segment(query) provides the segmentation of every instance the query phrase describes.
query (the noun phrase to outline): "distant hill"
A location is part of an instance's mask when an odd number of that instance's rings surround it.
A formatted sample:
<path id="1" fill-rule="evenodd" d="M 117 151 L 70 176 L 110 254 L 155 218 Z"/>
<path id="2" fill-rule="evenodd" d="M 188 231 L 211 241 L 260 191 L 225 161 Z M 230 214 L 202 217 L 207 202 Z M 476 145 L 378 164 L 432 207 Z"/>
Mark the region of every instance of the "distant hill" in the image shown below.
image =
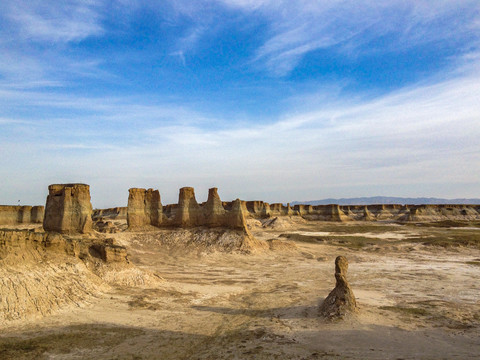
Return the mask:
<path id="1" fill-rule="evenodd" d="M 293 206 L 297 204 L 314 205 L 325 205 L 329 204 L 350 205 L 359 205 L 382 204 L 410 204 L 414 205 L 431 204 L 480 204 L 480 199 L 453 199 L 431 198 L 414 198 L 392 197 L 376 196 L 374 197 L 345 198 L 336 199 L 332 198 L 320 200 L 306 201 L 297 201 L 289 203 Z"/>

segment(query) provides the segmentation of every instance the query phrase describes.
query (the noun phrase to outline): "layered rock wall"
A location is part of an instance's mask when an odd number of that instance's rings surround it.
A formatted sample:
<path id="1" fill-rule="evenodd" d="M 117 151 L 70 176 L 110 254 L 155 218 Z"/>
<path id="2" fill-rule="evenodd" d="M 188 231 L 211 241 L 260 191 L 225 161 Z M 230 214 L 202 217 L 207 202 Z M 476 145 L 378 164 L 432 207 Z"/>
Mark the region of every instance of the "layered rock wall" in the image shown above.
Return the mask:
<path id="1" fill-rule="evenodd" d="M 163 221 L 163 211 L 159 191 L 151 189 L 131 188 L 129 190 L 129 194 L 127 210 L 127 222 L 129 229 L 137 229 L 148 225 L 157 226 L 157 227 L 161 225 Z"/>
<path id="2" fill-rule="evenodd" d="M 30 230 L 0 230 L 0 261 L 4 261 L 11 257 L 18 261 L 18 257 L 24 258 L 31 257 L 31 260 L 40 260 L 46 252 L 63 254 L 80 258 L 85 259 L 90 256 L 101 259 L 106 262 L 127 262 L 127 252 L 125 247 L 116 245 L 112 239 L 102 240 L 104 239 L 85 238 L 79 237 L 66 239 L 63 235 L 56 232 L 37 232 Z"/>
<path id="3" fill-rule="evenodd" d="M 42 223 L 44 214 L 44 206 L 16 206 L 0 205 L 0 224 L 3 225 L 28 224 L 29 223 Z"/>
<path id="4" fill-rule="evenodd" d="M 90 199 L 89 185 L 83 184 L 54 184 L 49 186 L 49 194 L 47 198 L 43 223 L 43 227 L 45 231 L 52 231 L 61 233 L 72 234 L 80 233 L 84 234 L 92 231 L 92 207 Z"/>

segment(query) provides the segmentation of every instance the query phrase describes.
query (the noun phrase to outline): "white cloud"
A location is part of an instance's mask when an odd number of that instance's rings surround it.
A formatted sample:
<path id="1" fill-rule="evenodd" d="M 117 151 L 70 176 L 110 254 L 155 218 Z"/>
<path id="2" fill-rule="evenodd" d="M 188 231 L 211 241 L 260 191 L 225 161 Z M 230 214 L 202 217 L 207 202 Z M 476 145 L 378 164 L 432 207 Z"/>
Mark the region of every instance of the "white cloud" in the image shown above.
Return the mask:
<path id="1" fill-rule="evenodd" d="M 46 187 L 48 182 L 71 181 L 84 181 L 95 187 L 96 206 L 122 205 L 128 187 L 139 186 L 159 188 L 165 203 L 175 202 L 179 186 L 195 186 L 200 199 L 210 186 L 218 186 L 224 200 L 240 197 L 245 199 L 260 198 L 267 201 L 281 201 L 327 197 L 331 195 L 378 195 L 378 189 L 390 189 L 390 195 L 461 196 L 471 197 L 478 188 L 480 169 L 480 122 L 480 105 L 477 95 L 480 91 L 480 73 L 468 72 L 447 80 L 414 86 L 378 98 L 361 100 L 340 99 L 335 103 L 320 104 L 317 109 L 283 116 L 273 123 L 251 122 L 247 124 L 231 122 L 222 129 L 211 127 L 209 116 L 175 104 L 141 105 L 134 99 L 53 97 L 48 106 L 81 107 L 95 112 L 95 116 L 80 114 L 64 120 L 47 119 L 28 124 L 4 123 L 4 127 L 19 126 L 14 141 L 3 141 L 2 145 L 13 156 L 0 160 L 0 169 L 12 169 L 14 162 L 16 175 L 36 173 L 35 182 Z M 1 171 L 6 191 L 17 185 L 10 184 L 8 176 Z M 48 97 L 44 93 L 37 103 L 43 103 Z M 356 188 L 369 192 L 354 192 Z M 423 193 L 415 193 L 416 189 L 422 189 Z"/>
<path id="2" fill-rule="evenodd" d="M 37 0 L 17 0 L 13 1 L 7 1 L 2 5 L 2 9 L 6 11 L 6 15 L 16 24 L 20 36 L 25 39 L 54 42 L 65 42 L 81 40 L 89 36 L 102 34 L 103 30 L 100 21 L 100 16 L 98 12 L 98 2 L 91 0 L 77 0 L 65 2 L 57 2 Z"/>
<path id="3" fill-rule="evenodd" d="M 309 94 L 295 95 L 289 104 L 297 111 L 280 115 L 275 122 L 261 118 L 225 119 L 217 113 L 204 113 L 183 99 L 158 102 L 155 97 L 113 96 L 79 96 L 72 91 L 34 90 L 40 86 L 62 86 L 62 72 L 76 72 L 81 77 L 99 76 L 101 62 L 87 59 L 77 62 L 67 58 L 59 59 L 54 52 L 38 61 L 35 54 L 9 51 L 4 38 L 1 42 L 0 71 L 4 78 L 0 86 L 0 126 L 1 152 L 10 154 L 0 158 L 0 175 L 3 180 L 1 197 L 14 196 L 20 182 L 24 188 L 44 189 L 51 182 L 82 181 L 111 194 L 107 197 L 99 190 L 92 190 L 105 199 L 119 199 L 120 203 L 109 204 L 106 200 L 99 206 L 122 205 L 129 186 L 147 186 L 159 188 L 166 202 L 174 202 L 179 186 L 194 185 L 200 193 L 217 184 L 224 199 L 257 197 L 269 201 L 318 198 L 333 195 L 324 191 L 362 186 L 370 191 L 391 186 L 392 195 L 411 195 L 422 184 L 430 184 L 428 196 L 471 196 L 478 188 L 480 169 L 480 118 L 478 53 L 472 52 L 452 61 L 458 70 L 435 79 L 373 99 L 356 94 L 351 97 L 334 88 L 332 98 Z M 397 11 L 403 14 L 400 40 L 393 45 L 411 46 L 410 39 L 419 42 L 457 34 L 431 25 L 449 14 L 457 3 L 450 2 L 392 1 L 382 5 L 372 1 L 360 2 L 301 1 L 293 2 L 236 0 L 223 3 L 237 11 L 254 12 L 268 18 L 269 28 L 266 40 L 253 56 L 255 64 L 279 76 L 290 72 L 304 55 L 316 49 L 346 43 L 360 32 L 373 30 L 377 36 L 397 28 Z M 70 8 L 52 3 L 34 2 L 30 8 L 23 1 L 12 19 L 18 23 L 21 36 L 37 41 L 63 43 L 79 40 L 102 33 L 101 20 L 93 2 L 73 2 Z M 179 36 L 178 49 L 171 54 L 183 59 L 186 51 L 193 51 L 204 35 L 203 22 L 193 22 L 190 33 Z M 460 32 L 478 28 L 478 19 L 456 25 Z M 462 2 L 463 9 L 479 7 L 477 2 Z M 195 14 L 195 3 L 191 2 L 184 11 Z M 440 188 L 450 193 L 435 193 Z M 0 10 L 7 8 L 4 2 Z"/>
<path id="4" fill-rule="evenodd" d="M 218 0 L 221 4 L 250 13 L 253 12 L 260 13 L 269 21 L 270 29 L 267 39 L 255 54 L 253 61 L 273 74 L 280 76 L 288 74 L 306 54 L 315 50 L 336 46 L 348 53 L 358 55 L 358 49 L 373 39 L 388 34 L 395 34 L 395 40 L 385 45 L 382 51 L 397 50 L 439 40 L 445 41 L 465 36 L 476 36 L 478 41 L 479 34 L 474 32 L 478 27 L 480 6 L 477 0 L 460 2 L 447 0 L 434 2 L 423 0 L 397 0 L 381 2 L 371 0 L 353 1 L 301 0 L 294 1 L 284 0 L 273 1 Z"/>

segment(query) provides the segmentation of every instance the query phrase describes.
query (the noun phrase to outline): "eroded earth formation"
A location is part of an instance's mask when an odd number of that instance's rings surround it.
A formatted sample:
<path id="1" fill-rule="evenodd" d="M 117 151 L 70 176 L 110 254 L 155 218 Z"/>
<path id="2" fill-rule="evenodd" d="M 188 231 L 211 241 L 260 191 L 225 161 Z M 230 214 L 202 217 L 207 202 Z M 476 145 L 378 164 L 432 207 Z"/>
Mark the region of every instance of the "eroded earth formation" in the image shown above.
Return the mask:
<path id="1" fill-rule="evenodd" d="M 336 285 L 323 302 L 319 309 L 322 316 L 328 319 L 340 319 L 357 312 L 358 310 L 355 297 L 346 277 L 348 266 L 348 260 L 343 256 L 338 256 L 335 260 L 335 273 Z"/>

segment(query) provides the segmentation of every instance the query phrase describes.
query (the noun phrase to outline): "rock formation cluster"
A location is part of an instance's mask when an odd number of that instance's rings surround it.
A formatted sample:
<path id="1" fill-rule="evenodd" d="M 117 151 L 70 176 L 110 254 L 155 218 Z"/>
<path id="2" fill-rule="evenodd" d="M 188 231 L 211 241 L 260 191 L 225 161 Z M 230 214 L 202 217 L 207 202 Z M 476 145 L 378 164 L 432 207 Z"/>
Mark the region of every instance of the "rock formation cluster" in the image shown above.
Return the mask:
<path id="1" fill-rule="evenodd" d="M 223 227 L 246 231 L 245 212 L 242 202 L 238 199 L 231 203 L 222 203 L 218 194 L 217 188 L 213 188 L 209 189 L 208 200 L 204 203 L 200 204 L 196 201 L 194 189 L 191 187 L 182 187 L 179 192 L 179 197 L 178 204 L 162 207 L 158 190 L 133 188 L 129 190 L 129 196 L 127 212 L 127 221 L 129 230 L 140 229 L 146 225 L 158 227 L 174 227 L 187 228 L 200 226 L 215 227 Z"/>
<path id="2" fill-rule="evenodd" d="M 12 253 L 12 249 L 26 249 L 38 251 L 57 250 L 68 255 L 84 258 L 88 256 L 94 256 L 106 262 L 126 262 L 126 249 L 113 243 L 113 239 L 100 239 L 82 236 L 67 240 L 62 234 L 75 235 L 89 234 L 92 230 L 92 207 L 90 199 L 89 185 L 81 184 L 53 184 L 48 187 L 49 193 L 46 202 L 44 215 L 42 206 L 37 209 L 37 217 L 32 219 L 33 207 L 21 207 L 29 212 L 29 221 L 38 222 L 41 213 L 45 232 L 39 232 L 28 230 L 0 230 L 0 260 Z M 8 209 L 10 214 L 15 213 L 12 209 Z"/>
<path id="3" fill-rule="evenodd" d="M 50 184 L 46 207 L 40 206 L 0 206 L 0 224 L 10 225 L 34 223 L 44 223 L 45 230 L 66 233 L 86 233 L 92 230 L 91 218 L 95 221 L 127 219 L 129 229 L 140 229 L 145 226 L 164 227 L 191 227 L 200 226 L 245 229 L 245 218 L 270 218 L 286 216 L 301 216 L 308 220 L 327 221 L 376 221 L 421 222 L 449 220 L 471 221 L 480 219 L 480 205 L 397 205 L 393 204 L 361 205 L 356 206 L 348 205 L 341 206 L 336 204 L 324 205 L 294 205 L 277 203 L 270 204 L 263 201 L 244 201 L 222 202 L 216 188 L 210 188 L 207 202 L 200 204 L 196 201 L 194 189 L 190 187 L 180 188 L 178 204 L 162 205 L 159 190 L 136 188 L 129 189 L 128 206 L 105 209 L 97 209 L 92 212 L 88 185 L 80 184 Z M 105 232 L 109 232 L 108 227 Z"/>
<path id="4" fill-rule="evenodd" d="M 329 319 L 339 318 L 343 318 L 358 311 L 355 297 L 346 277 L 348 266 L 348 260 L 343 256 L 338 256 L 335 261 L 335 272 L 336 286 L 329 294 L 321 305 L 319 311 L 322 316 Z"/>
<path id="5" fill-rule="evenodd" d="M 89 185 L 83 184 L 53 184 L 48 187 L 49 191 L 46 203 L 43 224 L 44 231 L 50 231 L 69 234 L 79 233 L 84 234 L 92 231 L 92 206 L 90 200 L 90 196 Z"/>

